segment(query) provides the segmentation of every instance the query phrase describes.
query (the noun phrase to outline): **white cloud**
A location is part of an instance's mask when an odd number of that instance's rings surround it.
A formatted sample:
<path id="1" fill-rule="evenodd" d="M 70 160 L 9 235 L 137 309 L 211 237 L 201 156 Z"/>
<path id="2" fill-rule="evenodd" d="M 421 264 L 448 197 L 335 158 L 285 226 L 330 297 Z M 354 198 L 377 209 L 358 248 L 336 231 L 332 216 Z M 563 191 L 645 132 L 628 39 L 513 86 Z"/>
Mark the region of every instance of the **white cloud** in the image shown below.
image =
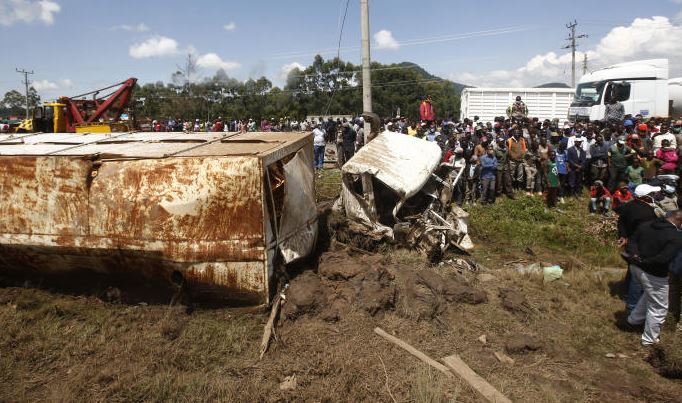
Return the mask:
<path id="1" fill-rule="evenodd" d="M 302 71 L 305 69 L 305 66 L 297 62 L 293 62 L 288 64 L 284 64 L 280 69 L 280 73 L 279 78 L 280 80 L 285 81 L 287 78 L 290 72 L 295 69 L 298 69 Z"/>
<path id="2" fill-rule="evenodd" d="M 224 30 L 228 31 L 232 31 L 236 30 L 237 26 L 235 22 L 229 22 L 229 23 L 223 26 Z"/>
<path id="3" fill-rule="evenodd" d="M 125 24 L 112 27 L 112 30 L 119 30 L 131 32 L 136 32 L 140 33 L 149 31 L 150 29 L 146 24 L 142 23 L 135 25 L 127 25 Z"/>
<path id="4" fill-rule="evenodd" d="M 233 70 L 238 68 L 241 66 L 239 63 L 230 61 L 225 61 L 219 56 L 215 53 L 208 53 L 198 57 L 197 61 L 197 65 L 200 67 L 210 69 L 216 69 Z"/>
<path id="5" fill-rule="evenodd" d="M 61 6 L 54 0 L 0 0 L 0 25 L 6 26 L 10 26 L 17 22 L 31 23 L 35 21 L 39 21 L 46 25 L 52 25 L 54 22 L 54 15 L 61 10 Z"/>
<path id="6" fill-rule="evenodd" d="M 593 50 L 587 50 L 588 69 L 592 70 L 620 62 L 652 58 L 669 58 L 672 77 L 682 72 L 682 40 L 682 22 L 676 22 L 664 17 L 656 16 L 648 18 L 637 18 L 628 26 L 615 27 L 602 38 Z M 501 86 L 505 87 L 532 86 L 550 82 L 561 82 L 570 83 L 571 71 L 571 52 L 558 55 L 554 51 L 534 56 L 522 66 L 512 70 L 499 70 L 481 73 L 464 72 L 451 74 L 449 79 L 471 85 L 482 86 Z M 581 65 L 584 54 L 576 51 L 576 60 L 577 80 L 582 72 Z"/>
<path id="7" fill-rule="evenodd" d="M 62 79 L 55 82 L 44 80 L 37 80 L 32 82 L 31 86 L 40 92 L 43 91 L 50 91 L 68 89 L 73 87 L 73 82 L 69 79 Z"/>
<path id="8" fill-rule="evenodd" d="M 674 16 L 673 16 L 672 20 L 673 22 L 678 24 L 682 24 L 682 11 L 680 11 Z"/>
<path id="9" fill-rule="evenodd" d="M 137 59 L 144 58 L 171 56 L 175 55 L 179 53 L 178 44 L 174 39 L 163 36 L 154 36 L 142 42 L 136 43 L 130 46 L 129 51 L 130 56 Z"/>
<path id="10" fill-rule="evenodd" d="M 377 49 L 387 49 L 396 50 L 400 48 L 400 45 L 397 40 L 393 37 L 392 32 L 388 30 L 381 30 L 374 34 L 375 45 Z"/>

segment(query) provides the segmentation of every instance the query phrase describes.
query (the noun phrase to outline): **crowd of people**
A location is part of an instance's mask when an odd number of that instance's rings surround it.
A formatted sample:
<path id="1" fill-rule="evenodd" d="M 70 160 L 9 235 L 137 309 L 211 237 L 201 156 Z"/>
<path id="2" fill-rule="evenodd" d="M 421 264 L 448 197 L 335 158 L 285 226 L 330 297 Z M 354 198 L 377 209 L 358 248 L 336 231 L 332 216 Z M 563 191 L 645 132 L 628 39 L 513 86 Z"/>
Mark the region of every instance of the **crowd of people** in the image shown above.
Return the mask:
<path id="1" fill-rule="evenodd" d="M 418 122 L 402 117 L 386 119 L 382 122 L 384 130 L 401 133 L 437 143 L 441 148 L 444 161 L 453 163 L 465 169 L 464 179 L 457 184 L 454 194 L 456 203 L 495 203 L 497 197 L 504 195 L 514 199 L 521 191 L 528 195 L 544 195 L 549 209 L 565 201 L 566 197 L 579 196 L 586 190 L 590 195 L 589 212 L 609 214 L 631 199 L 637 186 L 649 182 L 663 182 L 680 173 L 682 145 L 682 120 L 670 121 L 663 119 L 632 116 L 595 122 L 575 122 L 532 118 L 527 117 L 528 109 L 520 98 L 507 109 L 507 115 L 496 118 L 491 122 L 483 122 L 476 116 L 471 119 L 436 119 L 429 97 L 420 106 L 420 115 L 423 119 Z M 316 168 L 322 168 L 324 160 L 323 147 L 331 141 L 339 144 L 337 157 L 341 165 L 367 142 L 362 118 L 330 120 L 320 119 L 312 122 L 316 151 Z M 665 202 L 672 208 L 677 206 L 674 186 L 664 186 Z"/>
<path id="2" fill-rule="evenodd" d="M 476 115 L 471 119 L 436 119 L 431 99 L 427 96 L 419 107 L 420 120 L 415 122 L 401 116 L 382 120 L 383 130 L 411 136 L 438 144 L 442 151 L 443 162 L 463 171 L 462 180 L 455 182 L 453 196 L 455 203 L 494 203 L 502 194 L 512 199 L 524 194 L 530 197 L 543 196 L 548 209 L 554 208 L 568 197 L 577 197 L 587 191 L 589 195 L 586 210 L 593 214 L 618 215 L 619 242 L 628 265 L 625 300 L 628 313 L 627 324 L 644 327 L 640 342 L 646 346 L 658 343 L 662 323 L 670 310 L 675 320 L 680 321 L 680 290 L 682 286 L 682 212 L 678 207 L 679 178 L 682 168 L 682 120 L 624 115 L 622 107 L 616 102 L 609 107 L 603 120 L 594 122 L 576 122 L 531 118 L 524 102 L 518 97 L 507 110 L 507 116 L 501 116 L 490 122 L 483 122 Z M 315 168 L 322 169 L 324 162 L 324 150 L 328 142 L 337 142 L 337 157 L 340 166 L 368 141 L 362 117 L 348 120 L 319 120 L 312 122 L 314 128 Z"/>
<path id="3" fill-rule="evenodd" d="M 265 132 L 308 131 L 312 129 L 312 125 L 309 121 L 305 120 L 300 121 L 286 117 L 278 119 L 273 118 L 269 119 L 263 119 L 258 122 L 253 119 L 225 119 L 218 117 L 219 118 L 205 120 L 197 119 L 191 120 L 175 119 L 171 118 L 164 120 L 152 120 L 148 129 L 155 132 L 257 132 L 255 131 Z"/>

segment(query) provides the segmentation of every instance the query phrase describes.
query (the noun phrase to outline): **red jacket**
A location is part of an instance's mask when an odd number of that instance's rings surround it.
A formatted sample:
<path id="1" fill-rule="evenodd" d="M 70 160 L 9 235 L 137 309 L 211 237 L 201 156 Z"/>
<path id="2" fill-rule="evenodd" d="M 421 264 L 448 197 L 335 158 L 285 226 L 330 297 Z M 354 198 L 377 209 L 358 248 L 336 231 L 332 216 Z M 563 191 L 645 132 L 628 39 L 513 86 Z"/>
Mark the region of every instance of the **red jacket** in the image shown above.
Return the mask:
<path id="1" fill-rule="evenodd" d="M 593 185 L 590 189 L 590 194 L 591 198 L 610 198 L 611 194 L 607 188 L 602 186 L 600 190 L 597 186 Z"/>
<path id="2" fill-rule="evenodd" d="M 619 188 L 614 192 L 613 196 L 612 209 L 616 209 L 622 205 L 632 200 L 633 198 L 632 192 L 631 192 L 626 188 Z"/>
<path id="3" fill-rule="evenodd" d="M 435 112 L 433 106 L 430 102 L 426 101 L 423 101 L 420 105 L 420 117 L 422 121 L 431 121 L 435 120 Z"/>

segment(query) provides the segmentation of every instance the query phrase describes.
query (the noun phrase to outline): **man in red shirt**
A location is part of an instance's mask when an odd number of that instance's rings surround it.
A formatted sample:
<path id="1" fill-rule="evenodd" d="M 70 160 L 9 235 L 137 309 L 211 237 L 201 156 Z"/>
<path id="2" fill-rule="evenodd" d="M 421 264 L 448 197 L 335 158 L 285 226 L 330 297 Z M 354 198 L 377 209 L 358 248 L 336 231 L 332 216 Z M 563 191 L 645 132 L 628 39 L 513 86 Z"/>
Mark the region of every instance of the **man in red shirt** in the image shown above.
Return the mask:
<path id="1" fill-rule="evenodd" d="M 608 189 L 606 188 L 601 180 L 596 180 L 590 189 L 590 213 L 596 213 L 598 209 L 598 205 L 601 204 L 603 207 L 603 213 L 608 214 L 611 201 L 611 195 Z"/>
<path id="2" fill-rule="evenodd" d="M 427 122 L 429 123 L 435 120 L 435 112 L 434 108 L 432 104 L 432 100 L 430 95 L 427 95 L 426 99 L 424 99 L 420 105 L 420 117 L 422 122 Z"/>

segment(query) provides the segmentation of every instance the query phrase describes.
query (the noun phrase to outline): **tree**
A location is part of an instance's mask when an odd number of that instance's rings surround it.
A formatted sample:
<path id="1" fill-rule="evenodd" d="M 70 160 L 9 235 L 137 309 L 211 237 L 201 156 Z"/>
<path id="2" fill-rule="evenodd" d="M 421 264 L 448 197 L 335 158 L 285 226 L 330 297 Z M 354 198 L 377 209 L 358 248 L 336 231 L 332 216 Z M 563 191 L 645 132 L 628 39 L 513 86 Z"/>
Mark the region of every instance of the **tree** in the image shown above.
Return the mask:
<path id="1" fill-rule="evenodd" d="M 188 64 L 172 75 L 170 84 L 160 82 L 137 87 L 133 93 L 138 117 L 154 119 L 176 118 L 185 119 L 223 117 L 227 119 L 245 119 L 252 118 L 256 120 L 287 117 L 302 119 L 309 115 L 336 114 L 359 115 L 362 111 L 362 80 L 360 67 L 336 58 L 327 60 L 318 55 L 313 60 L 311 65 L 303 69 L 294 69 L 288 74 L 284 88 L 275 87 L 267 78 L 249 79 L 243 82 L 231 77 L 220 68 L 214 76 L 191 82 L 186 78 L 193 76 L 196 66 L 192 55 L 188 55 Z M 408 63 L 385 65 L 374 62 L 371 67 L 373 72 L 373 110 L 381 116 L 394 116 L 399 107 L 402 115 L 417 120 L 420 100 L 427 95 L 432 95 L 438 118 L 454 116 L 459 110 L 459 97 L 460 85 L 431 75 L 416 64 Z"/>
<path id="2" fill-rule="evenodd" d="M 4 110 L 3 114 L 16 115 L 24 115 L 26 111 L 26 98 L 21 92 L 14 90 L 6 92 L 1 102 Z M 28 95 L 29 105 L 29 109 L 40 105 L 40 97 L 34 87 L 30 87 Z"/>

